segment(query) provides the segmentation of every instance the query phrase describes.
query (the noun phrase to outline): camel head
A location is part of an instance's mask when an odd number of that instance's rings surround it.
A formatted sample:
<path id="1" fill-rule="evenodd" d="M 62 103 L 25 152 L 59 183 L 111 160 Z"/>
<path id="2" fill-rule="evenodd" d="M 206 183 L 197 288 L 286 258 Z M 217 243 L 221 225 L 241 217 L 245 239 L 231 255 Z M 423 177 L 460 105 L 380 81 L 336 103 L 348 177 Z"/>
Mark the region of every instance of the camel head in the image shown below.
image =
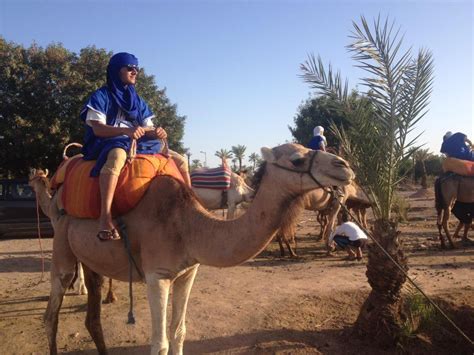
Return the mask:
<path id="1" fill-rule="evenodd" d="M 239 175 L 240 174 L 232 173 L 231 176 L 231 189 L 235 189 L 242 198 L 243 202 L 251 202 L 255 194 L 255 192 L 251 187 L 246 184 L 244 178 Z"/>
<path id="2" fill-rule="evenodd" d="M 354 173 L 347 162 L 341 158 L 333 154 L 321 151 L 314 151 L 306 148 L 301 145 L 288 143 L 274 148 L 262 148 L 262 155 L 265 161 L 265 168 L 269 175 L 275 175 L 285 185 L 287 189 L 296 193 L 303 193 L 320 187 L 339 186 L 349 185 L 354 177 Z"/>
<path id="3" fill-rule="evenodd" d="M 36 169 L 32 168 L 31 170 L 30 168 L 29 179 L 29 185 L 37 192 L 38 187 L 37 183 L 42 183 L 47 190 L 49 191 L 50 185 L 48 177 L 47 177 L 49 173 L 48 169 L 43 170 L 41 169 Z"/>

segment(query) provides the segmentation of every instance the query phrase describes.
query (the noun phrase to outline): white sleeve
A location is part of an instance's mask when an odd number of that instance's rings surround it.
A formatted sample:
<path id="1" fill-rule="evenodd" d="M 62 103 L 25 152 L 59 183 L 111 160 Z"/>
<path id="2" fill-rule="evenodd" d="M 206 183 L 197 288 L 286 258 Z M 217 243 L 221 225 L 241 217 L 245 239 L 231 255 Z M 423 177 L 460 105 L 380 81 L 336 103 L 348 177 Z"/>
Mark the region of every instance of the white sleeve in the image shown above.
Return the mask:
<path id="1" fill-rule="evenodd" d="M 106 115 L 89 107 L 87 111 L 86 122 L 89 126 L 93 126 L 91 124 L 91 121 L 96 121 L 101 123 L 106 124 Z"/>

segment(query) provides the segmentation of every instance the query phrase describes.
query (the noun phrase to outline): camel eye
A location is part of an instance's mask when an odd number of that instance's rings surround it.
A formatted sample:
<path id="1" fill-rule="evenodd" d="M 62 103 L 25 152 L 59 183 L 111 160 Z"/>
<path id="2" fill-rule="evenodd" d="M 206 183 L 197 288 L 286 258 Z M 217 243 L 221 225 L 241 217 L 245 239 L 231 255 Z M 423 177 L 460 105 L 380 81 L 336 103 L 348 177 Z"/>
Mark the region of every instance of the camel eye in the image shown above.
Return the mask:
<path id="1" fill-rule="evenodd" d="M 299 167 L 303 165 L 304 165 L 305 161 L 305 159 L 303 158 L 298 158 L 300 159 L 296 159 L 291 161 L 292 163 L 295 167 Z"/>

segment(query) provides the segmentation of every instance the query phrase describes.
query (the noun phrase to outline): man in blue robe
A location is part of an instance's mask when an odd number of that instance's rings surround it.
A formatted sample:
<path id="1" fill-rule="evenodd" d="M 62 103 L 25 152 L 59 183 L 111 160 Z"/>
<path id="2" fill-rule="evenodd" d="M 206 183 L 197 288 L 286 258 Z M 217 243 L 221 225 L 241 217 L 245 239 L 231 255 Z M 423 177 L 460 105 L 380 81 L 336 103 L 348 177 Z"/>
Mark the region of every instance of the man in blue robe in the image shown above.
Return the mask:
<path id="1" fill-rule="evenodd" d="M 449 131 L 443 136 L 443 141 L 440 152 L 443 153 L 449 157 L 455 158 L 463 160 L 474 161 L 474 152 L 472 149 L 472 144 L 469 140 L 465 134 L 459 132 L 453 134 Z"/>
<path id="2" fill-rule="evenodd" d="M 132 148 L 139 154 L 156 154 L 162 151 L 162 140 L 167 138 L 167 132 L 161 127 L 155 128 L 151 119 L 155 117 L 146 103 L 135 91 L 135 86 L 139 70 L 137 57 L 128 53 L 118 53 L 111 57 L 107 69 L 107 81 L 106 85 L 94 92 L 86 103 L 81 113 L 81 118 L 85 123 L 86 132 L 82 151 L 85 160 L 97 160 L 90 176 L 99 176 L 99 181 L 101 196 L 101 212 L 99 220 L 99 230 L 97 236 L 102 241 L 120 239 L 120 236 L 112 221 L 111 208 L 114 194 L 120 173 L 126 161 L 128 154 Z M 177 163 L 187 183 L 189 179 L 186 160 L 177 153 L 170 151 L 172 157 Z"/>

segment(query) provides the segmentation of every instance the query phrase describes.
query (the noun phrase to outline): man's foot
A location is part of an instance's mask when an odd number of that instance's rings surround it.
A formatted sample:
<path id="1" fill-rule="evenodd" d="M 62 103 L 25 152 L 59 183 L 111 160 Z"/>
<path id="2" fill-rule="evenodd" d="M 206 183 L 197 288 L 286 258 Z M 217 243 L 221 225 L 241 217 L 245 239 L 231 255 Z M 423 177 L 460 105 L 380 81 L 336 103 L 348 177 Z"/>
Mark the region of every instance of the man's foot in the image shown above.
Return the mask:
<path id="1" fill-rule="evenodd" d="M 121 237 L 118 231 L 114 228 L 110 230 L 102 230 L 98 232 L 97 237 L 100 241 L 104 241 L 119 240 L 121 239 Z"/>

